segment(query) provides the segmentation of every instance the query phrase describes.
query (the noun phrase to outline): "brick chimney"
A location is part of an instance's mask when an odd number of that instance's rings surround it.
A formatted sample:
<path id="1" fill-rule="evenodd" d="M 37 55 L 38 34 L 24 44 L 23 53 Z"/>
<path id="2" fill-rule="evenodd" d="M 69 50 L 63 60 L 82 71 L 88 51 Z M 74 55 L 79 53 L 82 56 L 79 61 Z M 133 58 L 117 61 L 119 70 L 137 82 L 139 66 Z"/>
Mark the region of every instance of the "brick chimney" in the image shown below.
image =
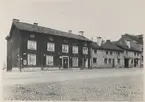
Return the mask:
<path id="1" fill-rule="evenodd" d="M 80 36 L 84 36 L 84 31 L 79 31 L 79 33 L 82 35 Z"/>
<path id="2" fill-rule="evenodd" d="M 72 30 L 68 30 L 68 33 L 72 33 Z"/>
<path id="3" fill-rule="evenodd" d="M 102 38 L 101 37 L 97 37 L 97 43 L 100 47 L 101 46 L 101 42 Z"/>
<path id="4" fill-rule="evenodd" d="M 14 19 L 11 21 L 15 22 L 19 22 L 19 19 Z"/>
<path id="5" fill-rule="evenodd" d="M 34 22 L 33 25 L 37 25 L 39 24 Z"/>

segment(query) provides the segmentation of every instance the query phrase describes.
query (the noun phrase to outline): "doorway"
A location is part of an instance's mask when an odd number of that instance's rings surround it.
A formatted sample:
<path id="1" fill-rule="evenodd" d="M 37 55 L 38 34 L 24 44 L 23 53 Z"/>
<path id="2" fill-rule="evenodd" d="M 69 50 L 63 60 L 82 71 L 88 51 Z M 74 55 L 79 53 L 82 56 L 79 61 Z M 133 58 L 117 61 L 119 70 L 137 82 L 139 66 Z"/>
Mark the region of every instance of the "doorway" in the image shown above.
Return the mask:
<path id="1" fill-rule="evenodd" d="M 112 66 L 114 69 L 115 65 L 115 61 L 116 60 L 112 59 Z"/>
<path id="2" fill-rule="evenodd" d="M 59 63 L 59 67 L 61 67 L 65 69 L 68 69 L 69 67 L 69 57 L 67 56 L 60 56 Z"/>
<path id="3" fill-rule="evenodd" d="M 126 58 L 124 60 L 124 66 L 125 68 L 129 68 L 129 60 L 130 59 Z"/>
<path id="4" fill-rule="evenodd" d="M 63 68 L 67 69 L 68 67 L 68 57 L 63 57 Z"/>

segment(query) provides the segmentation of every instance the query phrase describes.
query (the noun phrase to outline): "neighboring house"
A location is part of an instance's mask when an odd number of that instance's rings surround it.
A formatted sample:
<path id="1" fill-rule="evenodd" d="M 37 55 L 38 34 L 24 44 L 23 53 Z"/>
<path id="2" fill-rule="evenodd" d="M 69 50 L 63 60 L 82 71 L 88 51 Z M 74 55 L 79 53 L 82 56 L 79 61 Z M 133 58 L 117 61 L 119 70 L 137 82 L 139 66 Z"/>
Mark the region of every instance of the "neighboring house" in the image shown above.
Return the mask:
<path id="1" fill-rule="evenodd" d="M 143 62 L 142 54 L 143 48 L 143 41 L 139 40 L 136 36 L 127 34 L 123 35 L 122 36 L 118 41 L 114 42 L 114 44 L 115 42 L 117 46 L 124 50 L 124 57 L 123 55 L 124 59 L 124 67 L 142 67 L 143 65 L 142 66 Z"/>
<path id="2" fill-rule="evenodd" d="M 16 19 L 13 19 L 12 25 L 11 27 L 10 34 L 6 37 L 7 43 L 7 71 L 11 71 L 13 67 L 14 68 L 17 67 L 21 68 L 32 67 L 42 67 L 40 68 L 49 67 L 54 67 L 71 68 L 75 68 L 84 67 L 89 68 L 90 66 L 90 45 L 91 41 L 83 36 L 81 35 L 77 35 L 73 34 L 70 32 L 65 32 L 49 28 L 38 26 L 38 24 L 37 23 L 31 24 L 20 22 Z"/>
<path id="3" fill-rule="evenodd" d="M 114 44 L 111 42 L 109 41 L 111 40 L 107 40 L 106 42 L 102 44 L 98 42 L 93 42 L 91 45 L 91 66 L 94 68 L 112 68 L 116 67 L 116 68 L 120 67 L 124 67 L 123 51 L 123 50 L 116 46 L 116 44 Z"/>

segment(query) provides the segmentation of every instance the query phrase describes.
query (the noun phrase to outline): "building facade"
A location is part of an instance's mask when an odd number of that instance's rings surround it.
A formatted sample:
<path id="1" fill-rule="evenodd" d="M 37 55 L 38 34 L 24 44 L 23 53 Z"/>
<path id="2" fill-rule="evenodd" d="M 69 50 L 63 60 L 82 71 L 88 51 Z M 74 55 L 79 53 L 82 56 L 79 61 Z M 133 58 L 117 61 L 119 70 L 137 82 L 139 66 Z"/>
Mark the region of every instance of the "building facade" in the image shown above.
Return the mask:
<path id="1" fill-rule="evenodd" d="M 44 27 L 38 26 L 38 24 L 37 23 L 31 24 L 20 22 L 16 19 L 14 19 L 11 27 L 10 34 L 6 37 L 7 43 L 7 70 L 10 71 L 14 68 L 17 67 L 21 69 L 26 68 L 33 67 L 49 68 L 49 67 L 68 68 L 78 68 L 82 67 L 85 68 L 89 68 L 90 66 L 90 45 L 91 41 L 83 36 L 84 35 L 77 35 L 73 34 L 70 32 L 65 32 Z"/>
<path id="2" fill-rule="evenodd" d="M 100 45 L 95 42 L 92 43 L 91 54 L 92 58 L 91 56 L 91 66 L 94 68 L 115 68 L 113 67 L 118 68 L 123 67 L 124 63 L 123 56 L 123 50 L 118 47 L 114 44 L 109 41 L 111 40 L 107 40 L 104 44 Z"/>
<path id="3" fill-rule="evenodd" d="M 128 67 L 126 68 L 130 67 L 132 68 L 133 67 L 143 67 L 143 54 L 142 56 L 143 48 L 143 41 L 139 40 L 136 36 L 127 34 L 123 35 L 122 36 L 119 40 L 115 42 L 117 46 L 124 50 L 124 57 L 123 55 L 124 59 L 124 67 Z"/>

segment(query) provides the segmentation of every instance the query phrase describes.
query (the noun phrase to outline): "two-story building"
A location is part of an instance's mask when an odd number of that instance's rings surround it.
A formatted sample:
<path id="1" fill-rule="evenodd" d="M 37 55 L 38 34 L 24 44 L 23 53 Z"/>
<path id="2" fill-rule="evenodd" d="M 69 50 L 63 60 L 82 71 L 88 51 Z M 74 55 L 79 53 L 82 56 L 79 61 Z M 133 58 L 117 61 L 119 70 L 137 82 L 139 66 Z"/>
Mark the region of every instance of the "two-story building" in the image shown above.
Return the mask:
<path id="1" fill-rule="evenodd" d="M 124 60 L 124 66 L 125 68 L 132 67 L 130 68 L 135 67 L 142 67 L 142 59 L 143 61 L 142 54 L 142 50 L 143 46 L 142 42 L 144 41 L 139 40 L 136 36 L 127 34 L 123 35 L 122 36 L 119 40 L 115 42 L 117 46 L 124 50 L 124 56 L 123 54 Z"/>
<path id="2" fill-rule="evenodd" d="M 89 68 L 90 66 L 90 45 L 91 41 L 82 35 L 77 35 L 72 33 L 71 31 L 67 32 L 62 31 L 49 28 L 40 26 L 38 26 L 38 23 L 30 24 L 22 22 L 21 21 L 20 23 L 18 19 L 13 19 L 11 29 L 9 34 L 6 38 L 7 42 L 7 71 L 11 71 L 13 67 L 14 68 L 18 68 L 22 69 L 29 68 L 42 68 L 40 69 L 52 67 L 63 68 L 77 68 L 84 67 Z"/>
<path id="3" fill-rule="evenodd" d="M 123 54 L 123 50 L 121 49 L 111 42 L 109 41 L 111 40 L 107 40 L 106 42 L 101 44 L 99 40 L 99 42 L 93 42 L 91 45 L 91 67 L 96 68 L 112 68 L 117 67 L 115 68 L 122 67 L 123 67 L 124 63 L 124 60 L 122 56 Z"/>

